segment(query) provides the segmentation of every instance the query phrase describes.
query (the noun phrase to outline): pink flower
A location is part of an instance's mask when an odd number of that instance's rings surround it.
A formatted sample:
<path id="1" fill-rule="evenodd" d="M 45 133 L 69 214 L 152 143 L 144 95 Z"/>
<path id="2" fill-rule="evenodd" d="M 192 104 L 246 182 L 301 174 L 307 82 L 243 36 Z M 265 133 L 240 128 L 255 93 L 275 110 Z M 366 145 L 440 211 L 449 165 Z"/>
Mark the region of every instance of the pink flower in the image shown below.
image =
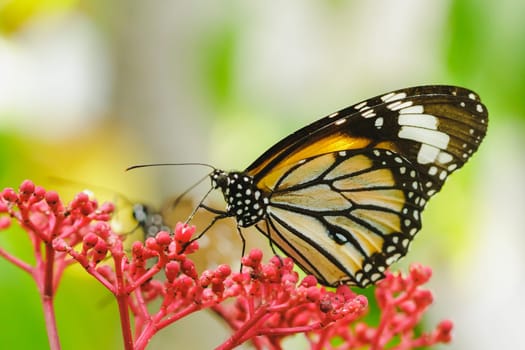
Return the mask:
<path id="1" fill-rule="evenodd" d="M 109 222 L 115 207 L 109 203 L 100 205 L 83 193 L 78 194 L 70 204 L 64 204 L 56 192 L 46 191 L 26 179 L 17 191 L 7 188 L 0 193 L 0 230 L 7 230 L 14 220 L 28 233 L 34 246 L 36 262 L 34 266 L 22 261 L 0 247 L 0 255 L 33 276 L 41 295 L 51 349 L 60 349 L 54 313 L 53 300 L 65 268 L 73 264 L 79 264 L 114 295 L 119 307 L 125 349 L 144 349 L 156 332 L 195 312 L 208 309 L 220 316 L 232 330 L 231 336 L 218 345 L 216 349 L 231 349 L 249 341 L 258 349 L 281 349 L 282 339 L 298 333 L 304 334 L 312 349 L 383 349 L 387 344 L 393 349 L 408 349 L 451 341 L 451 321 L 442 321 L 433 332 L 417 335 L 414 330 L 433 299 L 432 294 L 421 286 L 431 277 L 431 269 L 413 265 L 408 276 L 387 273 L 386 278 L 377 284 L 376 297 L 381 313 L 378 326 L 366 325 L 361 318 L 367 312 L 368 300 L 344 285 L 333 291 L 318 285 L 314 276 L 299 277 L 290 258 L 273 257 L 265 264 L 261 250 L 253 250 L 242 258 L 243 271 L 233 271 L 229 265 L 221 265 L 211 270 L 198 272 L 190 256 L 198 251 L 198 241 L 192 241 L 196 228 L 181 224 L 176 225 L 173 235 L 163 231 L 143 242 L 137 241 L 132 244 L 131 253 L 125 253 L 123 242 L 124 237 L 112 231 Z M 160 307 L 152 311 L 150 303 L 160 299 Z"/>

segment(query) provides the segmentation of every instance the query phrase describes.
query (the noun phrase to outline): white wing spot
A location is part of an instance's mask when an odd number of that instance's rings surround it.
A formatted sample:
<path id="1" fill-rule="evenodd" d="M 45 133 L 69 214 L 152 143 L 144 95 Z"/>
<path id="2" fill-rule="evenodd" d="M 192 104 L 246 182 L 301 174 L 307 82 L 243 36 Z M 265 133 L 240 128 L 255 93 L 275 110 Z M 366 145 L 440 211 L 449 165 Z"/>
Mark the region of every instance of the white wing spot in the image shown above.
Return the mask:
<path id="1" fill-rule="evenodd" d="M 436 175 L 438 170 L 436 166 L 431 166 L 428 171 L 428 173 L 431 177 L 432 176 Z"/>
<path id="2" fill-rule="evenodd" d="M 402 99 L 407 97 L 407 94 L 403 92 L 398 93 L 396 94 L 395 92 L 391 92 L 381 97 L 381 101 L 382 99 L 384 103 L 392 101 Z"/>
<path id="3" fill-rule="evenodd" d="M 469 93 L 468 97 L 473 100 L 476 100 L 477 98 L 475 94 L 473 93 Z"/>
<path id="4" fill-rule="evenodd" d="M 399 111 L 400 114 L 422 114 L 424 111 L 424 107 L 420 105 L 416 105 L 414 106 L 403 108 L 400 110 Z"/>
<path id="5" fill-rule="evenodd" d="M 448 171 L 451 172 L 457 168 L 457 164 L 450 164 L 448 167 Z"/>
<path id="6" fill-rule="evenodd" d="M 399 259 L 400 255 L 399 253 L 397 254 L 396 254 L 390 257 L 385 260 L 388 266 L 389 265 L 390 265 Z"/>
<path id="7" fill-rule="evenodd" d="M 439 163 L 444 164 L 445 164 L 453 160 L 453 159 L 452 155 L 446 152 L 442 151 L 439 154 L 437 159 Z"/>
<path id="8" fill-rule="evenodd" d="M 418 153 L 417 160 L 418 164 L 425 164 L 434 163 L 440 151 L 438 148 L 426 144 L 422 144 Z"/>
<path id="9" fill-rule="evenodd" d="M 400 174 L 402 174 L 402 175 L 406 173 L 406 167 L 402 166 L 404 167 L 400 167 L 399 170 Z"/>
<path id="10" fill-rule="evenodd" d="M 342 118 L 333 123 L 336 125 L 340 125 L 344 124 L 347 120 L 346 118 Z"/>
<path id="11" fill-rule="evenodd" d="M 476 106 L 476 110 L 480 113 L 484 112 L 483 111 L 483 106 L 481 104 L 477 104 Z"/>
<path id="12" fill-rule="evenodd" d="M 347 154 L 346 151 L 341 151 L 337 154 L 339 154 L 339 156 L 344 157 L 346 157 Z"/>
<path id="13" fill-rule="evenodd" d="M 465 102 L 460 102 L 460 106 L 464 108 L 466 106 Z"/>
<path id="14" fill-rule="evenodd" d="M 360 103 L 354 107 L 356 110 L 360 110 L 362 107 L 366 106 L 367 102 L 365 101 Z"/>
<path id="15" fill-rule="evenodd" d="M 387 108 L 393 111 L 394 111 L 412 106 L 413 102 L 411 101 L 406 101 L 404 102 L 400 101 L 396 101 L 392 103 L 388 105 L 387 104 Z"/>
<path id="16" fill-rule="evenodd" d="M 402 126 L 398 133 L 398 137 L 405 139 L 409 139 L 423 144 L 427 144 L 436 148 L 445 149 L 447 148 L 450 139 L 449 135 L 443 132 L 435 130 L 424 129 L 419 127 L 411 126 Z M 435 159 L 434 157 L 432 161 Z"/>
<path id="17" fill-rule="evenodd" d="M 443 180 L 447 177 L 448 173 L 444 170 L 439 174 L 439 179 L 442 180 Z"/>
<path id="18" fill-rule="evenodd" d="M 335 112 L 331 114 L 327 117 L 331 119 L 332 118 L 336 117 L 339 113 L 340 112 Z"/>
<path id="19" fill-rule="evenodd" d="M 437 130 L 438 120 L 435 116 L 427 114 L 400 114 L 398 120 L 398 124 L 423 128 Z"/>
<path id="20" fill-rule="evenodd" d="M 384 119 L 382 117 L 378 117 L 377 119 L 376 117 L 375 124 L 376 128 L 378 128 L 378 129 L 382 127 L 384 122 Z"/>
<path id="21" fill-rule="evenodd" d="M 365 118 L 370 118 L 376 116 L 376 114 L 373 109 L 369 109 L 369 110 L 364 111 L 366 112 L 361 113 L 361 116 Z"/>
<path id="22" fill-rule="evenodd" d="M 372 273 L 371 280 L 375 282 L 376 281 L 382 277 L 382 275 L 378 273 L 374 273 L 373 275 Z"/>

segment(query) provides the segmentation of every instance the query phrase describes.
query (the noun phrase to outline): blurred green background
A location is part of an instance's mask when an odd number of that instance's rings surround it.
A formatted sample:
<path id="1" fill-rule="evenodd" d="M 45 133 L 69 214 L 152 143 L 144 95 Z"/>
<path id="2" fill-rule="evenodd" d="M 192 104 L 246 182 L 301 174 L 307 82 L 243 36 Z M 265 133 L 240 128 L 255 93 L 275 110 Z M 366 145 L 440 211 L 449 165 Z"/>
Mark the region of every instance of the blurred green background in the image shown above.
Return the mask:
<path id="1" fill-rule="evenodd" d="M 478 152 L 463 170 L 451 177 L 441 194 L 431 201 L 424 214 L 424 225 L 402 267 L 415 260 L 433 268 L 435 304 L 428 319 L 428 328 L 444 317 L 455 321 L 453 349 L 477 349 L 514 348 L 521 343 L 521 315 L 525 310 L 522 294 L 525 284 L 525 237 L 520 219 L 524 215 L 525 127 L 525 28 L 522 20 L 525 2 L 517 0 L 397 1 L 238 1 L 204 2 L 195 1 L 2 0 L 0 10 L 0 187 L 16 187 L 27 177 L 48 188 L 58 188 L 54 176 L 78 182 L 78 192 L 91 183 L 115 191 L 102 191 L 107 198 L 122 192 L 127 198 L 162 206 L 168 193 L 176 194 L 194 182 L 206 170 L 191 168 L 155 168 L 126 173 L 122 170 L 135 163 L 205 161 L 221 168 L 243 169 L 270 145 L 307 123 L 360 100 L 398 88 L 421 84 L 443 83 L 469 87 L 480 94 L 490 113 L 489 134 Z M 115 349 L 121 345 L 115 305 L 105 291 L 80 270 L 68 270 L 56 298 L 58 326 L 64 349 Z M 0 259 L 0 344 L 7 349 L 44 349 L 48 347 L 38 295 L 30 277 Z M 151 343 L 150 349 L 166 349 L 191 344 L 193 348 L 210 348 L 226 338 L 225 327 L 210 316 L 191 317 L 158 335 Z M 0 246 L 30 260 L 27 242 L 19 230 L 0 232 Z M 238 259 L 239 250 L 222 247 Z M 203 327 L 210 336 L 201 337 Z"/>

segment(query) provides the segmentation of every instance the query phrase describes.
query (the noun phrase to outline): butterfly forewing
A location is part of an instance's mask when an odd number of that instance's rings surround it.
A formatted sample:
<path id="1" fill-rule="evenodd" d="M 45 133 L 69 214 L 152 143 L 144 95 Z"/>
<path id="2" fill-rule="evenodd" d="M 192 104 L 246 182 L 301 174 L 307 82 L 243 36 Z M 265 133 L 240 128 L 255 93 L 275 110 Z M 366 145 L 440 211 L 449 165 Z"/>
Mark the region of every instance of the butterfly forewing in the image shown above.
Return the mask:
<path id="1" fill-rule="evenodd" d="M 291 164 L 312 155 L 351 149 L 372 148 L 390 149 L 408 159 L 417 168 L 425 188 L 427 199 L 439 190 L 449 174 L 462 166 L 479 145 L 485 134 L 487 125 L 487 112 L 485 106 L 480 103 L 478 96 L 469 90 L 450 86 L 425 86 L 400 90 L 379 96 L 357 104 L 330 115 L 301 129 L 278 143 L 246 169 L 246 173 L 253 176 L 259 187 L 272 190 L 276 182 Z"/>

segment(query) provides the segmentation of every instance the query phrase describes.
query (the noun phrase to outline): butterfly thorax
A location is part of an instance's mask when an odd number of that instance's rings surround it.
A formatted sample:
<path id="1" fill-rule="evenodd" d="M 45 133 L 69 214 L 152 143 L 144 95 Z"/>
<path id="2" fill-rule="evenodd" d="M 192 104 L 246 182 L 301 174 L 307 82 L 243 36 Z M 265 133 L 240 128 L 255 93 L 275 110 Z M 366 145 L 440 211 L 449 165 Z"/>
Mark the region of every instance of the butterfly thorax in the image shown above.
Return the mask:
<path id="1" fill-rule="evenodd" d="M 238 226 L 243 227 L 247 227 L 255 224 L 266 217 L 266 209 L 269 202 L 268 196 L 255 186 L 253 178 L 241 172 L 227 172 L 220 170 L 215 170 L 211 176 L 212 184 L 213 188 L 220 189 L 222 192 L 227 205 L 226 209 L 228 216 L 235 216 Z"/>

